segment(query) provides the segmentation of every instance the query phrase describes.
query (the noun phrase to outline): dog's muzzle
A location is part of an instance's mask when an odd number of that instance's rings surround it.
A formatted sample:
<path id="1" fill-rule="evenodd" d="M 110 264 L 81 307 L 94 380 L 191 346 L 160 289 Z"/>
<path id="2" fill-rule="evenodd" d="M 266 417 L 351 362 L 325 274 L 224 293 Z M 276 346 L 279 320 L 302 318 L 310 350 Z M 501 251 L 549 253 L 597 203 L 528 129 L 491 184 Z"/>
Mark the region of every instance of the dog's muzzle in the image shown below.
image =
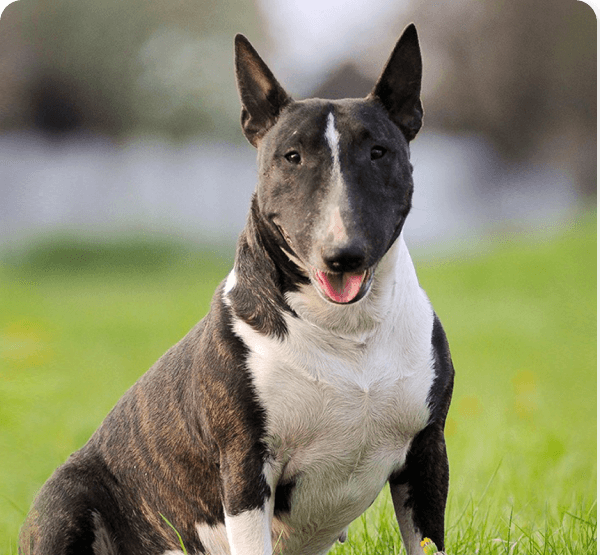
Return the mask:
<path id="1" fill-rule="evenodd" d="M 374 266 L 361 272 L 355 271 L 326 271 L 320 270 L 302 261 L 296 252 L 289 236 L 282 226 L 274 222 L 287 248 L 282 248 L 291 260 L 309 277 L 312 284 L 325 300 L 337 304 L 349 304 L 354 303 L 365 297 L 369 291 L 373 280 L 374 272 Z"/>

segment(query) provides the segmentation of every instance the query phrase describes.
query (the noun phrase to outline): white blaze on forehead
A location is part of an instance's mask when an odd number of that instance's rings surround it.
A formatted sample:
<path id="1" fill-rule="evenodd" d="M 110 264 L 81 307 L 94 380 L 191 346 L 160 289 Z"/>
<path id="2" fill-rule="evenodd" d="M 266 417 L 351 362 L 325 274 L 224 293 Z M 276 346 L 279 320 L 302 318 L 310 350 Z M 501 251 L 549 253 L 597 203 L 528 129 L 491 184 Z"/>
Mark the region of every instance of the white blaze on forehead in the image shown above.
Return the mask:
<path id="1" fill-rule="evenodd" d="M 339 155 L 339 141 L 340 135 L 335 126 L 334 114 L 331 112 L 328 116 L 327 125 L 325 135 L 328 144 L 332 154 L 333 164 L 332 177 L 341 179 L 341 171 Z"/>
<path id="2" fill-rule="evenodd" d="M 340 134 L 336 128 L 333 112 L 330 112 L 328 116 L 325 137 L 328 145 L 331 151 L 332 161 L 333 162 L 331 174 L 331 193 L 329 196 L 329 218 L 327 218 L 327 225 L 326 234 L 333 234 L 334 241 L 340 243 L 346 241 L 348 237 L 347 231 L 342 219 L 340 210 L 340 206 L 344 192 L 344 184 L 341 170 L 340 157 L 340 146 L 339 144 Z"/>

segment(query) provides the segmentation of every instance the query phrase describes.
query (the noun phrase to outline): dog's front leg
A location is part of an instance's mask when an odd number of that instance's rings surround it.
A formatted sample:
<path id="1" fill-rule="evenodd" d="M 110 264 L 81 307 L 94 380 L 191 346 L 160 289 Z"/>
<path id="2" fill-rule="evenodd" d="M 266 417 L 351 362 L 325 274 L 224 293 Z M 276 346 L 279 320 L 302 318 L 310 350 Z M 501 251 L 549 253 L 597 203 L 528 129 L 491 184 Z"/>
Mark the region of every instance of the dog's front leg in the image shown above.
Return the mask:
<path id="1" fill-rule="evenodd" d="M 221 463 L 221 471 L 226 532 L 231 555 L 272 555 L 271 529 L 274 507 L 274 494 L 275 484 L 270 465 L 262 463 L 257 456 L 251 455 L 242 458 L 238 452 Z"/>
<path id="2" fill-rule="evenodd" d="M 390 478 L 390 488 L 394 507 L 405 547 L 409 555 L 423 554 L 420 544 L 424 537 L 430 538 L 440 550 L 444 551 L 444 515 L 448 488 L 449 470 L 443 431 L 443 425 L 438 422 L 433 422 L 416 436 L 411 446 L 402 470 Z"/>
<path id="3" fill-rule="evenodd" d="M 244 511 L 235 515 L 225 514 L 225 520 L 228 542 L 229 542 L 231 555 L 271 555 L 272 552 L 270 531 L 271 527 L 271 518 L 269 515 L 269 507 L 265 505 L 264 507 Z"/>

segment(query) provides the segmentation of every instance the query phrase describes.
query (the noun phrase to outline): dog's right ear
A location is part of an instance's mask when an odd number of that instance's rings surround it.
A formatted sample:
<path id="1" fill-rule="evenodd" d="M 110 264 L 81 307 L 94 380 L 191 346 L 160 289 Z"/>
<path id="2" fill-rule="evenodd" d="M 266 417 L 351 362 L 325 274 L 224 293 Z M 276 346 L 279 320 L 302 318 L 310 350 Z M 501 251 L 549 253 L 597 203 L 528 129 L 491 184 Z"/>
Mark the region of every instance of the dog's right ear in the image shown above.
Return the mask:
<path id="1" fill-rule="evenodd" d="M 242 128 L 246 137 L 252 145 L 257 146 L 264 135 L 275 123 L 282 109 L 292 101 L 288 95 L 275 78 L 270 70 L 244 35 L 238 34 L 235 38 L 235 68 L 238 91 L 240 95 L 242 105 L 241 120 Z"/>

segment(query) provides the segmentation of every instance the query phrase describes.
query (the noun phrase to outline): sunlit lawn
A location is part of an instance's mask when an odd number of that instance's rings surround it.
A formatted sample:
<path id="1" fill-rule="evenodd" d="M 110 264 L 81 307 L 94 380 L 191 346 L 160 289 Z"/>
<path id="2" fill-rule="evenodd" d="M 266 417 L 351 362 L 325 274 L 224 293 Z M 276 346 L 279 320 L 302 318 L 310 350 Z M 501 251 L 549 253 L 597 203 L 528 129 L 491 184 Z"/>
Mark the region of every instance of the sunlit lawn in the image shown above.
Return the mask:
<path id="1" fill-rule="evenodd" d="M 451 485 L 447 518 L 447 551 L 452 554 L 493 553 L 596 553 L 596 228 L 595 214 L 575 219 L 570 227 L 557 233 L 527 237 L 498 235 L 472 251 L 463 248 L 460 255 L 437 257 L 415 256 L 419 276 L 446 328 L 457 372 L 454 398 L 447 425 L 447 438 L 451 469 Z M 91 249 L 62 241 L 17 263 L 13 260 L 0 266 L 0 553 L 16 553 L 16 534 L 36 490 L 70 453 L 82 445 L 123 392 L 207 311 L 212 291 L 231 266 L 231 256 L 186 251 L 164 243 L 136 241 Z M 401 544 L 389 502 L 389 493 L 385 490 L 373 508 L 353 525 L 348 543 L 337 547 L 335 553 L 399 553 Z"/>

